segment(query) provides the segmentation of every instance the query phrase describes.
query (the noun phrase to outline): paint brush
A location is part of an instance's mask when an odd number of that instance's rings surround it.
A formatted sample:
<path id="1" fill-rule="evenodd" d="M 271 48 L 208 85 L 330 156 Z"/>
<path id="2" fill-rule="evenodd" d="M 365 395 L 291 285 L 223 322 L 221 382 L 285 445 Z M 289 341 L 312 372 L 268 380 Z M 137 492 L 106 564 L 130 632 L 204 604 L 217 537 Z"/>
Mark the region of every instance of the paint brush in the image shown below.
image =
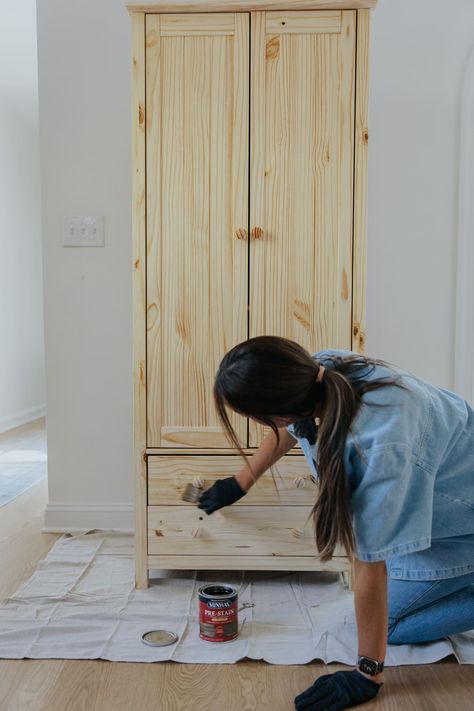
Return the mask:
<path id="1" fill-rule="evenodd" d="M 187 484 L 181 498 L 185 501 L 190 503 L 197 504 L 200 498 L 205 489 L 205 482 L 200 477 L 196 477 L 193 481 Z M 220 511 L 216 511 L 213 515 L 218 522 L 220 523 L 224 522 L 225 519 L 223 515 Z M 196 537 L 194 533 L 193 532 L 193 536 Z"/>
<path id="2" fill-rule="evenodd" d="M 185 501 L 191 503 L 197 504 L 198 501 L 204 490 L 204 487 L 201 485 L 196 485 L 196 481 L 187 484 L 181 498 Z"/>

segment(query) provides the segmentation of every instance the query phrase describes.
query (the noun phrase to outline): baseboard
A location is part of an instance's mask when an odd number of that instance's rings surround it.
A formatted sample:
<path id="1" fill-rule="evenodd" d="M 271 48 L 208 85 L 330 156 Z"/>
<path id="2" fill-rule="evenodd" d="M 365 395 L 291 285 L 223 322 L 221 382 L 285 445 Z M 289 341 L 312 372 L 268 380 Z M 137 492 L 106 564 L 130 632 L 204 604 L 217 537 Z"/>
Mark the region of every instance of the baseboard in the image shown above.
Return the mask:
<path id="1" fill-rule="evenodd" d="M 134 529 L 134 504 L 102 504 L 80 503 L 76 504 L 58 503 L 48 503 L 45 510 L 45 521 L 43 529 L 43 533 L 69 532 L 73 533 L 87 531 L 92 529 L 107 530 L 117 530 L 122 532 L 133 533 Z"/>
<path id="2" fill-rule="evenodd" d="M 11 416 L 0 419 L 0 433 L 3 433 L 20 426 L 45 416 L 46 412 L 45 404 L 37 407 L 28 409 L 18 412 Z"/>

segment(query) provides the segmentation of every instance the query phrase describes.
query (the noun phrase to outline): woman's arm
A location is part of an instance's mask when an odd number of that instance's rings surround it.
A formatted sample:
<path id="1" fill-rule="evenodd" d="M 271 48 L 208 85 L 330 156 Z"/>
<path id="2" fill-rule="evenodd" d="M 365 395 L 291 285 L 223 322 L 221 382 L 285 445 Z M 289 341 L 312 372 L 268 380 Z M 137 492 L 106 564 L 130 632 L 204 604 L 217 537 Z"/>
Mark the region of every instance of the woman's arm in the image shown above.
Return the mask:
<path id="1" fill-rule="evenodd" d="M 355 609 L 358 632 L 358 650 L 359 656 L 366 656 L 381 662 L 385 659 L 388 629 L 387 594 L 387 575 L 385 561 L 369 563 L 354 559 L 355 587 L 354 585 Z M 376 676 L 364 675 L 376 682 L 380 683 L 384 681 L 383 672 Z"/>
<path id="2" fill-rule="evenodd" d="M 278 446 L 275 434 L 272 430 L 264 439 L 262 443 L 250 459 L 251 471 L 246 464 L 235 476 L 240 486 L 244 491 L 248 491 L 260 476 L 293 447 L 297 441 L 284 427 L 278 429 L 280 440 Z"/>

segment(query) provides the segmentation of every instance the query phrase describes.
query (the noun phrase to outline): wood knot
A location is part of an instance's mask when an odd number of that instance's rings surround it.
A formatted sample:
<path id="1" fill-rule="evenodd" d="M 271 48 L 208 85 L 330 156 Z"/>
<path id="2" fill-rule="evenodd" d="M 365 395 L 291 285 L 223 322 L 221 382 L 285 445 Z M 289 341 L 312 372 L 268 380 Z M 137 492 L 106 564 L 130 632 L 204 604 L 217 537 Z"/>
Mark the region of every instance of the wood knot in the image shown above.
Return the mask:
<path id="1" fill-rule="evenodd" d="M 301 314 L 294 310 L 293 314 L 295 318 L 302 326 L 305 330 L 310 331 L 311 329 L 311 324 L 308 319 L 307 319 Z"/>
<path id="2" fill-rule="evenodd" d="M 177 314 L 176 321 L 176 331 L 180 338 L 184 342 L 188 342 L 190 336 L 188 327 L 187 322 L 183 314 Z"/>
<path id="3" fill-rule="evenodd" d="M 155 303 L 151 303 L 147 309 L 147 321 L 146 328 L 147 326 L 147 331 L 151 331 L 154 327 L 157 321 L 158 317 L 158 308 Z"/>
<path id="4" fill-rule="evenodd" d="M 358 336 L 359 332 L 359 328 L 357 324 L 355 324 L 353 328 L 353 334 L 355 337 Z"/>
<path id="5" fill-rule="evenodd" d="M 151 30 L 147 33 L 146 38 L 146 47 L 151 47 L 149 48 L 156 46 L 157 42 L 157 34 L 156 30 Z"/>
<path id="6" fill-rule="evenodd" d="M 254 227 L 252 230 L 252 238 L 255 239 L 260 239 L 263 235 L 264 232 L 262 228 L 260 227 Z"/>
<path id="7" fill-rule="evenodd" d="M 363 137 L 363 142 L 366 146 L 368 144 L 369 138 L 369 133 L 367 128 L 363 130 L 362 139 Z"/>
<path id="8" fill-rule="evenodd" d="M 247 238 L 247 230 L 244 228 L 239 228 L 235 230 L 235 236 L 240 240 L 246 240 Z"/>
<path id="9" fill-rule="evenodd" d="M 275 59 L 279 56 L 280 46 L 280 38 L 278 35 L 269 39 L 266 45 L 266 56 L 265 54 L 267 60 Z"/>
<path id="10" fill-rule="evenodd" d="M 143 106 L 139 105 L 139 125 L 142 126 L 144 125 L 145 116 L 145 112 Z"/>
<path id="11" fill-rule="evenodd" d="M 349 296 L 348 278 L 347 275 L 345 268 L 343 268 L 342 281 L 342 287 L 341 296 L 344 301 L 348 300 Z"/>
<path id="12" fill-rule="evenodd" d="M 306 483 L 305 479 L 302 477 L 295 477 L 295 479 L 293 481 L 294 486 L 297 488 L 304 488 Z"/>
<path id="13" fill-rule="evenodd" d="M 299 538 L 303 537 L 303 530 L 301 529 L 290 529 L 292 534 L 295 538 Z"/>
<path id="14" fill-rule="evenodd" d="M 156 529 L 155 531 L 155 535 L 159 537 L 163 537 L 163 534 L 161 530 L 160 529 Z"/>
<path id="15" fill-rule="evenodd" d="M 134 268 L 137 269 L 139 267 L 140 263 L 140 259 L 139 258 L 135 260 L 134 264 Z"/>

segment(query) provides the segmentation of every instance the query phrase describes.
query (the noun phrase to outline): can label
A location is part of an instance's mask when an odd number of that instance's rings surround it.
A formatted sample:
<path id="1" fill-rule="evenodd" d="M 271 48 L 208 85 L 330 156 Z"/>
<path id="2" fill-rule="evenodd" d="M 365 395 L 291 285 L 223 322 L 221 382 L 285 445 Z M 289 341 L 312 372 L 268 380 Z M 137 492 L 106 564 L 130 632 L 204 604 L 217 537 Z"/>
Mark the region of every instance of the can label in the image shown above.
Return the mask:
<path id="1" fill-rule="evenodd" d="M 199 607 L 200 637 L 206 641 L 217 642 L 223 642 L 230 641 L 236 638 L 238 634 L 238 598 L 237 591 L 228 586 L 212 585 L 207 585 L 199 589 Z"/>

